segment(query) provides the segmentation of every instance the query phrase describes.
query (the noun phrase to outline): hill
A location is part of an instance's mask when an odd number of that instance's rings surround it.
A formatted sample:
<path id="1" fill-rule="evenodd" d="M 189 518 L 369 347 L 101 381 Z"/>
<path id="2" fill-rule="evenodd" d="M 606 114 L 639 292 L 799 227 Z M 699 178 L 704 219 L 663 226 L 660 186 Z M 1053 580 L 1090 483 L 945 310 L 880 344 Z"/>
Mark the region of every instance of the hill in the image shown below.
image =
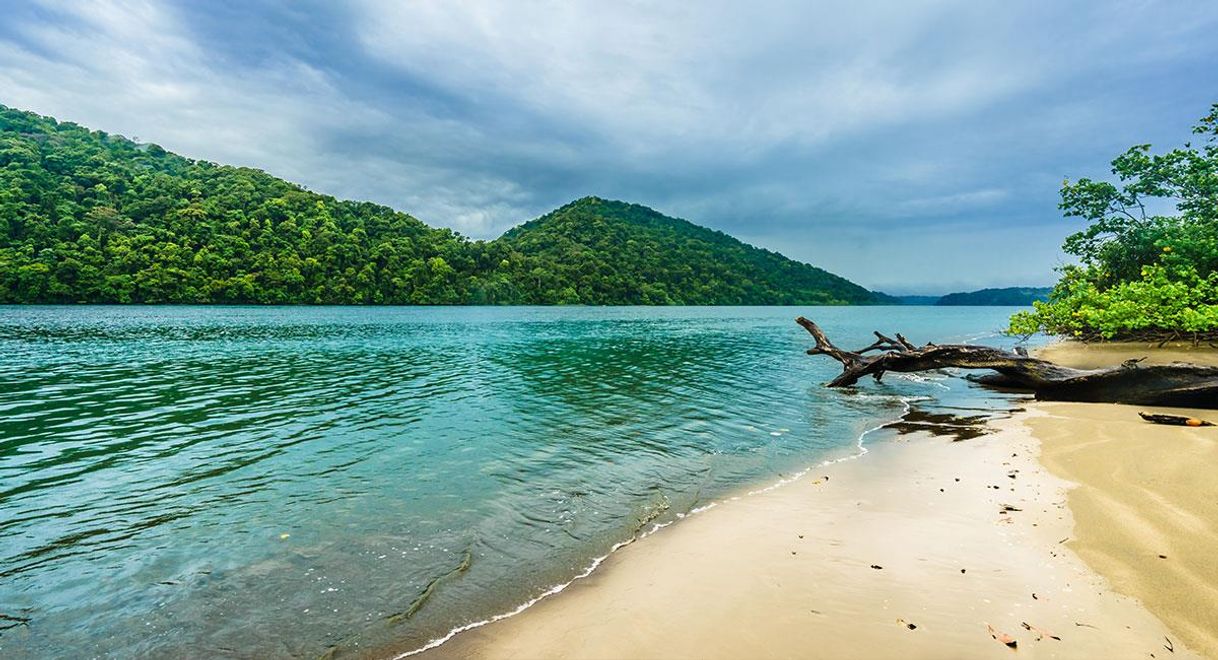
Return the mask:
<path id="1" fill-rule="evenodd" d="M 989 288 L 976 291 L 954 293 L 943 296 L 935 304 L 941 306 L 1030 306 L 1034 300 L 1047 300 L 1051 287 L 1008 287 L 1006 288 Z"/>
<path id="2" fill-rule="evenodd" d="M 180 157 L 157 146 L 0 106 L 0 302 L 343 304 L 837 304 L 878 302 L 881 298 L 844 279 L 713 231 L 636 205 L 590 198 L 579 200 L 513 230 L 493 241 L 472 241 L 448 229 L 433 228 L 407 214 L 373 203 L 344 201 L 310 191 L 256 169 L 226 166 Z"/>
<path id="3" fill-rule="evenodd" d="M 798 304 L 878 303 L 877 295 L 845 279 L 771 251 L 753 247 L 723 233 L 663 215 L 645 206 L 589 197 L 571 203 L 509 231 L 497 241 L 513 252 L 549 265 L 548 280 L 533 282 L 534 290 L 559 297 L 546 302 L 574 301 L 597 304 Z"/>

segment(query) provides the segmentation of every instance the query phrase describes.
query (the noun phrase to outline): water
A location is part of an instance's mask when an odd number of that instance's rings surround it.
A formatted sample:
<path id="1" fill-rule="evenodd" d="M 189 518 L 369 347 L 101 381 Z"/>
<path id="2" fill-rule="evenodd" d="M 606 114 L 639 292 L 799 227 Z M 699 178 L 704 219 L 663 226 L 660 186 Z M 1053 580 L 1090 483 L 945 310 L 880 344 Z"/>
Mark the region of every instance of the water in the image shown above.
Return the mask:
<path id="1" fill-rule="evenodd" d="M 986 412 L 1000 400 L 956 378 L 890 376 L 852 392 L 822 388 L 841 368 L 828 358 L 803 355 L 812 341 L 792 320 L 799 313 L 817 320 L 839 346 L 870 344 L 872 329 L 902 331 L 913 340 L 1011 342 L 994 334 L 1013 310 L 1005 308 L 486 308 L 0 307 L 0 655 L 308 657 L 423 644 L 457 626 L 507 611 L 578 574 L 617 543 L 740 489 L 774 481 L 821 460 L 852 455 L 863 431 L 900 415 L 908 399 L 936 397 L 928 417 L 909 419 L 903 432 L 945 423 L 942 407 Z"/>

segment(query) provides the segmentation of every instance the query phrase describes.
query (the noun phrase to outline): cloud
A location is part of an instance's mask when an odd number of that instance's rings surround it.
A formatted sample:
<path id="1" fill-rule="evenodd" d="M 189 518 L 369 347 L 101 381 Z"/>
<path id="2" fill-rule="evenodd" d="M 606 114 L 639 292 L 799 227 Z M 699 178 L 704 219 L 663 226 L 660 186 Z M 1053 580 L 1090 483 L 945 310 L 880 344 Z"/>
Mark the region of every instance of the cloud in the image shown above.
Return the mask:
<path id="1" fill-rule="evenodd" d="M 262 168 L 325 193 L 387 204 L 484 239 L 580 195 L 595 194 L 644 203 L 831 269 L 869 286 L 917 288 L 1048 281 L 1061 258 L 1055 247 L 1072 227 L 1056 211 L 1056 187 L 1063 176 L 1104 175 L 1106 160 L 1133 142 L 1179 143 L 1213 98 L 1218 8 L 1206 3 L 984 3 L 957 1 L 805 3 L 795 1 L 668 3 L 418 1 L 354 0 L 348 3 L 131 1 L 81 2 L 11 2 L 0 28 L 0 102 L 157 143 L 189 156 Z M 1029 247 L 1018 254 L 1009 245 L 1016 235 Z"/>

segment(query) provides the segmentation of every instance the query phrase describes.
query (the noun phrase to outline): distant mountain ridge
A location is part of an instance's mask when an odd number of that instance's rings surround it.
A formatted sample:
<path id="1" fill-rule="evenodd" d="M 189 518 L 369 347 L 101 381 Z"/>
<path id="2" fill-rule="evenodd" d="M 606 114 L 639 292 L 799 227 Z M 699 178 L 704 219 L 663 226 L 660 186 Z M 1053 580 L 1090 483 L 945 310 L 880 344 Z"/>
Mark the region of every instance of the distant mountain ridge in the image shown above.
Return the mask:
<path id="1" fill-rule="evenodd" d="M 982 289 L 957 293 L 950 293 L 944 296 L 928 296 L 924 295 L 908 296 L 889 296 L 896 305 L 931 305 L 948 307 L 965 306 L 982 306 L 1021 307 L 1031 305 L 1034 300 L 1047 300 L 1052 287 L 1023 286 L 1013 286 L 996 289 Z"/>
<path id="2" fill-rule="evenodd" d="M 725 234 L 636 205 L 591 197 L 579 199 L 490 241 L 472 241 L 448 229 L 433 228 L 411 216 L 377 204 L 341 200 L 315 193 L 256 169 L 226 166 L 181 157 L 158 147 L 0 105 L 0 303 L 495 304 L 649 304 L 750 305 L 881 304 L 892 300 L 826 271 L 744 243 Z"/>
<path id="3" fill-rule="evenodd" d="M 1052 289 L 1051 287 L 1008 287 L 1004 288 L 988 288 L 975 291 L 952 293 L 944 296 L 935 303 L 939 306 L 1030 306 L 1035 300 L 1046 300 Z"/>

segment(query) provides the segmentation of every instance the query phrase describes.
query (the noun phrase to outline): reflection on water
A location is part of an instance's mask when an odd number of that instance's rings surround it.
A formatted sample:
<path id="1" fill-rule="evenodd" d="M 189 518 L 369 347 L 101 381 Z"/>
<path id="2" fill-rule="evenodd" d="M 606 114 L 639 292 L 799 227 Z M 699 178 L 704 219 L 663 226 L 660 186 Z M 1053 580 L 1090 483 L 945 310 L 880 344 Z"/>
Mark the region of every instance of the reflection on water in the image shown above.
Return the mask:
<path id="1" fill-rule="evenodd" d="M 1011 312 L 1005 309 L 563 308 L 182 308 L 0 307 L 0 655 L 15 657 L 58 655 L 312 656 L 431 639 L 457 625 L 507 610 L 584 569 L 591 560 L 650 522 L 663 522 L 743 485 L 768 480 L 822 458 L 848 454 L 860 432 L 901 412 L 903 397 L 933 397 L 948 406 L 987 407 L 999 399 L 957 379 L 908 377 L 848 392 L 821 389 L 839 365 L 802 354 L 811 342 L 791 320 L 800 313 L 816 318 L 842 345 L 865 345 L 872 329 L 898 325 L 907 335 L 945 341 L 984 337 Z M 906 424 L 947 423 L 928 411 Z"/>

